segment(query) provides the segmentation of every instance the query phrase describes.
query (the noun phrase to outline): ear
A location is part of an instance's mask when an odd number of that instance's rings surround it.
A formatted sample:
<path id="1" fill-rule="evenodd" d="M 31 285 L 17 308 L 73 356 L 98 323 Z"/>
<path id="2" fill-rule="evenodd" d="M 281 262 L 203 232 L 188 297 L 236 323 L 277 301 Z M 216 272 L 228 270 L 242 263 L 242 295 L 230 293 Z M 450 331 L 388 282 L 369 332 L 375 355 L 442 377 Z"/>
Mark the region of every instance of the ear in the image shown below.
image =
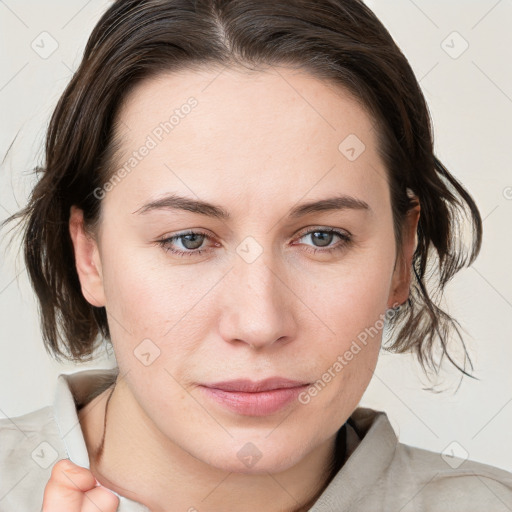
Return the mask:
<path id="1" fill-rule="evenodd" d="M 100 257 L 97 243 L 92 236 L 84 230 L 83 211 L 73 205 L 70 210 L 69 228 L 74 250 L 76 268 L 84 297 L 90 304 L 97 307 L 101 307 L 105 305 L 105 297 L 103 285 L 103 280 Z"/>
<path id="2" fill-rule="evenodd" d="M 420 207 L 419 203 L 407 212 L 402 228 L 402 245 L 401 250 L 396 259 L 388 302 L 388 309 L 398 304 L 402 304 L 408 300 L 411 281 L 412 260 L 417 244 L 417 227 L 420 215 Z"/>

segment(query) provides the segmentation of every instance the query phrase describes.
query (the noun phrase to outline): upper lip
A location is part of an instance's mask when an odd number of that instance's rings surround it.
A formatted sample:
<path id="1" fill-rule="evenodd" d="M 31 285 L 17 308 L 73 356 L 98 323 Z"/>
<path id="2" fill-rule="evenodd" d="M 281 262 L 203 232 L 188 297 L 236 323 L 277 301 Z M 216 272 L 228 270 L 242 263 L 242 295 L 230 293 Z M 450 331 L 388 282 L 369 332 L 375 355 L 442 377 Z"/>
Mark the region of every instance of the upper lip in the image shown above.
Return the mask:
<path id="1" fill-rule="evenodd" d="M 202 384 L 207 387 L 219 389 L 227 391 L 252 392 L 259 392 L 277 389 L 297 387 L 306 385 L 308 382 L 294 380 L 278 377 L 273 377 L 258 381 L 253 381 L 246 379 L 241 379 L 219 382 L 208 384 Z"/>

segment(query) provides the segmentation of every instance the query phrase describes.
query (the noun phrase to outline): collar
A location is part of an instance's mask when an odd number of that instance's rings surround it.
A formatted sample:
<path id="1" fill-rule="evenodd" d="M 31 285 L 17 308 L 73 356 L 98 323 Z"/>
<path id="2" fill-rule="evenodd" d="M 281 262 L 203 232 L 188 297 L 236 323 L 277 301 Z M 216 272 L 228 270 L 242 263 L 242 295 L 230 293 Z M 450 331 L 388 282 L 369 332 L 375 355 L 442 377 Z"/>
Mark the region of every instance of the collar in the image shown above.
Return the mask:
<path id="1" fill-rule="evenodd" d="M 310 512 L 343 511 L 353 510 L 353 506 L 375 486 L 377 481 L 386 471 L 392 463 L 398 443 L 397 437 L 389 421 L 385 412 L 362 407 L 358 407 L 352 414 L 351 418 L 359 434 L 363 438 L 358 437 L 356 442 L 347 442 L 349 449 L 347 454 L 348 458 L 344 464 L 309 511 Z M 347 437 L 351 435 L 348 428 Z"/>
<path id="2" fill-rule="evenodd" d="M 54 398 L 54 412 L 56 421 L 69 458 L 74 464 L 90 469 L 90 460 L 78 417 L 77 406 L 81 404 L 83 399 L 103 382 L 117 372 L 116 368 L 111 370 L 85 370 L 69 374 L 59 374 L 57 381 Z M 120 499 L 117 512 L 149 512 L 148 508 L 111 490 Z"/>

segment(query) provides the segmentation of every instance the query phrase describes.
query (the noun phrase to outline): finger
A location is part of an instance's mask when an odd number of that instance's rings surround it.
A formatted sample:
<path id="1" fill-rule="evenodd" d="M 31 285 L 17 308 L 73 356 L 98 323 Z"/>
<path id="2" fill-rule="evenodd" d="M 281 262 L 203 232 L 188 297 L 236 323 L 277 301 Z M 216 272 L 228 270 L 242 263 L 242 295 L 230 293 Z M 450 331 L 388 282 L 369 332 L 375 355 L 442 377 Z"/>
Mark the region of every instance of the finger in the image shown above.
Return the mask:
<path id="1" fill-rule="evenodd" d="M 68 459 L 64 459 L 57 462 L 52 469 L 50 480 L 47 484 L 44 492 L 42 512 L 58 512 L 64 510 L 68 512 L 81 512 L 81 508 L 84 492 L 94 488 L 96 484 L 96 480 L 90 471 L 73 463 Z"/>
<path id="2" fill-rule="evenodd" d="M 59 485 L 76 491 L 79 490 L 83 492 L 90 490 L 96 486 L 96 480 L 92 473 L 89 469 L 77 465 L 68 459 L 65 459 L 58 461 L 52 469 L 51 480 L 53 480 Z"/>
<path id="3" fill-rule="evenodd" d="M 106 488 L 100 486 L 86 492 L 83 496 L 82 508 L 81 508 L 80 512 L 116 512 L 119 504 L 119 498 L 112 492 Z"/>

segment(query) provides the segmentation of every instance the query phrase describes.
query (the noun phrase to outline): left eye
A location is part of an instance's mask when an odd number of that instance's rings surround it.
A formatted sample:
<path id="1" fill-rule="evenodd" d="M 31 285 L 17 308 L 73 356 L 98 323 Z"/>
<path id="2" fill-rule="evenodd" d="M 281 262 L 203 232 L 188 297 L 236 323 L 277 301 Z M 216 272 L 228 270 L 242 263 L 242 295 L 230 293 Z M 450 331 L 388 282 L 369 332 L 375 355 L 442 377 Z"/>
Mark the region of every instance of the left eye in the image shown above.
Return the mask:
<path id="1" fill-rule="evenodd" d="M 299 240 L 306 237 L 311 237 L 311 240 L 319 240 L 321 245 L 314 247 L 309 247 L 304 250 L 314 253 L 329 253 L 343 249 L 351 243 L 352 238 L 348 233 L 332 228 L 317 228 L 302 234 L 299 238 Z M 331 246 L 330 244 L 334 236 L 336 236 L 340 239 L 340 243 Z M 317 247 L 327 247 L 325 250 Z"/>
<path id="2" fill-rule="evenodd" d="M 170 252 L 179 256 L 185 256 L 200 255 L 208 249 L 200 249 L 205 239 L 212 239 L 209 235 L 205 233 L 193 231 L 183 233 L 179 234 L 157 241 L 157 242 L 166 252 Z M 351 237 L 348 233 L 334 229 L 330 228 L 326 229 L 314 229 L 304 233 L 299 236 L 298 240 L 309 237 L 314 241 L 320 243 L 320 245 L 305 250 L 312 252 L 323 252 L 327 253 L 342 249 L 351 242 Z M 332 240 L 336 235 L 342 242 L 331 247 Z M 180 241 L 184 250 L 172 247 L 178 241 Z M 322 250 L 321 247 L 328 247 Z"/>
<path id="3" fill-rule="evenodd" d="M 329 245 L 335 235 L 343 239 L 347 239 L 348 237 L 341 233 L 331 229 L 328 230 L 318 230 L 310 231 L 301 236 L 300 238 L 308 237 L 312 237 L 311 240 L 315 240 L 320 241 L 320 247 L 324 247 Z"/>

